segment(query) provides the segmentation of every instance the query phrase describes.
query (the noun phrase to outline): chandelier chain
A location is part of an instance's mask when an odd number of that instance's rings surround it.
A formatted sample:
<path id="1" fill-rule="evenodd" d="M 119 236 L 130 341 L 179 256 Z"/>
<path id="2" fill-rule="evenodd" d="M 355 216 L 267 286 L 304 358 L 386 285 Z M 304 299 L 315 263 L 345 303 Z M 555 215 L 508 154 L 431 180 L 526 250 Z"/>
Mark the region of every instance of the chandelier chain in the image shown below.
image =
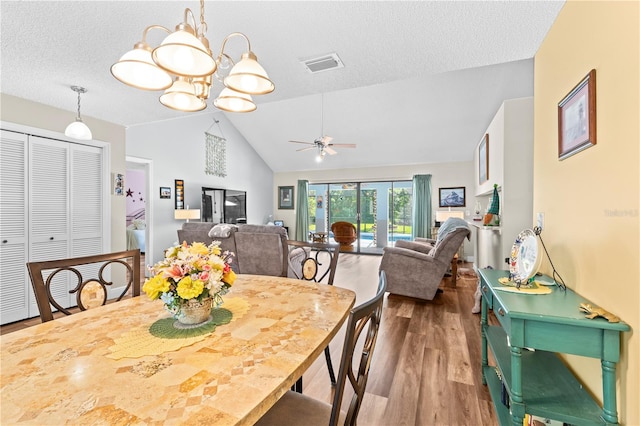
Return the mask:
<path id="1" fill-rule="evenodd" d="M 77 118 L 79 119 L 81 118 L 80 113 L 80 101 L 81 103 L 80 96 L 81 96 L 80 93 L 82 92 L 78 91 L 77 94 Z"/>
<path id="2" fill-rule="evenodd" d="M 203 28 L 202 33 L 203 37 L 206 31 L 206 25 L 204 17 L 204 0 L 200 0 L 200 18 L 201 28 Z"/>

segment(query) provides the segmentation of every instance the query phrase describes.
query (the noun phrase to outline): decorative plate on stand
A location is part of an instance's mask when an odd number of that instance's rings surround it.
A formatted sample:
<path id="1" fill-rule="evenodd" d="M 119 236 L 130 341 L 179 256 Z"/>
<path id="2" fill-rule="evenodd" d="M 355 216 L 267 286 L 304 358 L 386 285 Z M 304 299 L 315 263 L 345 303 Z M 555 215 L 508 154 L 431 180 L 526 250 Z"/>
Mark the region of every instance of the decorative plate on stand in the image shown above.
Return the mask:
<path id="1" fill-rule="evenodd" d="M 512 247 L 510 262 L 510 271 L 512 278 L 518 285 L 525 284 L 536 274 L 541 264 L 542 258 L 539 241 L 533 230 L 529 229 L 524 229 L 517 237 Z"/>

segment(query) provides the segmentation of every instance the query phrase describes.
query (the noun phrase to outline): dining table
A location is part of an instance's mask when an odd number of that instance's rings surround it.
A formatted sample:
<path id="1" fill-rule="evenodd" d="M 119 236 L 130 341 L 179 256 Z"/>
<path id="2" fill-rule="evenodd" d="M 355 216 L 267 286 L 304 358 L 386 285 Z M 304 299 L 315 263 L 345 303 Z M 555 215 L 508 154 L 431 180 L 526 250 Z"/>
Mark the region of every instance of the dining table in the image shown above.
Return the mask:
<path id="1" fill-rule="evenodd" d="M 229 313 L 230 317 L 216 325 L 183 329 L 164 308 L 161 300 L 150 300 L 145 294 L 46 322 L 1 336 L 0 403 L 0 424 L 104 424 L 108 425 L 151 424 L 173 425 L 178 424 L 237 425 L 253 424 L 298 380 L 340 330 L 355 302 L 355 293 L 349 289 L 290 278 L 240 274 L 219 309 Z"/>

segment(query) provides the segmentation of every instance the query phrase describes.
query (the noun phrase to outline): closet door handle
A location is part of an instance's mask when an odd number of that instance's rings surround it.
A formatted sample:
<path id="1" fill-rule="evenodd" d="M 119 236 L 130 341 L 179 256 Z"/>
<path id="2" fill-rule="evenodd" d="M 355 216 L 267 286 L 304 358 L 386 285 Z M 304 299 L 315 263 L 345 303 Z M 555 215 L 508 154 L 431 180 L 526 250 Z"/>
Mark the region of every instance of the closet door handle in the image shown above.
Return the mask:
<path id="1" fill-rule="evenodd" d="M 6 240 L 2 240 L 3 245 L 4 244 L 8 243 L 8 240 L 4 239 Z"/>
<path id="2" fill-rule="evenodd" d="M 54 237 L 50 237 L 49 240 L 54 240 Z"/>
<path id="3" fill-rule="evenodd" d="M 500 316 L 504 316 L 505 314 L 505 312 L 503 308 L 501 308 L 503 307 L 499 308 L 498 313 Z"/>

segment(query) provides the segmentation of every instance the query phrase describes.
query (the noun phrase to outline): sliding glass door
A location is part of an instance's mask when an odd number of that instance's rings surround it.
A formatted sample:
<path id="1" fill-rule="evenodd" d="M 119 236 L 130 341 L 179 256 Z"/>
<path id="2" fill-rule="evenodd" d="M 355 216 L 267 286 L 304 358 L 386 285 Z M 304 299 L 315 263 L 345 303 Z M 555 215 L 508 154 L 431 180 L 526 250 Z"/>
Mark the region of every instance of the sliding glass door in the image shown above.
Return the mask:
<path id="1" fill-rule="evenodd" d="M 410 181 L 388 181 L 386 182 L 353 182 L 322 184 L 309 184 L 309 191 L 310 233 L 327 233 L 329 242 L 334 242 L 330 229 L 333 222 L 343 221 L 353 223 L 357 231 L 357 241 L 351 246 L 350 251 L 362 253 L 381 254 L 384 247 L 395 244 L 398 239 L 409 239 L 411 235 L 411 228 L 412 194 Z"/>

